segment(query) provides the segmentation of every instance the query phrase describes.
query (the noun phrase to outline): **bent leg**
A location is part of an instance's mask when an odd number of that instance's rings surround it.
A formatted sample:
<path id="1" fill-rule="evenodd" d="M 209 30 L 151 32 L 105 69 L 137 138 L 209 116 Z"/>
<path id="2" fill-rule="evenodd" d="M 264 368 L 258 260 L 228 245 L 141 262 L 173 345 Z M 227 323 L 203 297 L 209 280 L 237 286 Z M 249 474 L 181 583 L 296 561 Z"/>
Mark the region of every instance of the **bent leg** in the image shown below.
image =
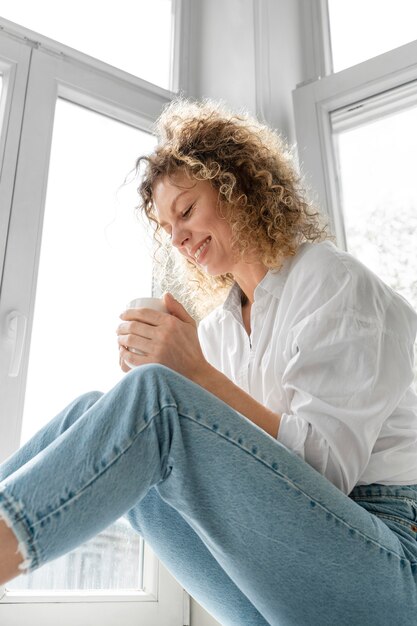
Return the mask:
<path id="1" fill-rule="evenodd" d="M 95 403 L 103 394 L 97 391 L 84 394 L 76 399 L 41 429 L 29 440 L 13 454 L 0 465 L 0 482 L 27 463 L 46 448 L 57 438 L 61 435 Z M 11 529 L 12 523 L 11 518 L 4 513 L 0 515 L 0 585 L 19 575 L 22 564 L 22 553 L 26 555 L 25 546 L 19 544 Z"/>
<path id="2" fill-rule="evenodd" d="M 222 569 L 201 540 L 180 514 L 163 500 L 156 489 L 152 488 L 144 498 L 125 515 L 134 529 L 139 532 L 158 557 L 177 580 L 205 609 L 223 625 L 240 626 L 247 624 L 253 626 L 269 626 L 268 624 L 246 597 L 231 580 Z"/>
<path id="3" fill-rule="evenodd" d="M 77 398 L 42 428 L 20 448 L 0 465 L 0 482 L 25 464 L 37 455 L 75 423 L 103 394 L 97 391 L 93 391 L 85 394 Z"/>
<path id="4" fill-rule="evenodd" d="M 415 572 L 417 565 L 415 557 L 407 558 L 398 536 L 379 520 L 360 507 L 294 454 L 215 397 L 176 373 L 160 366 L 145 366 L 132 371 L 111 391 L 94 404 L 72 427 L 29 463 L 8 477 L 0 487 L 0 505 L 9 508 L 16 532 L 25 543 L 32 568 L 71 549 L 106 526 L 139 503 L 153 486 L 168 504 L 177 510 L 202 541 L 224 571 L 269 624 L 339 626 L 365 623 L 369 626 L 387 626 L 397 622 L 413 626 L 417 607 Z"/>
<path id="5" fill-rule="evenodd" d="M 227 619 L 227 623 L 241 626 L 245 620 L 254 626 L 268 626 L 266 622 L 218 565 L 202 542 L 178 513 L 170 506 L 163 501 L 155 490 L 151 489 L 145 498 L 126 515 L 133 529 L 142 535 L 158 557 L 187 591 L 203 605 L 218 620 Z M 74 424 L 103 394 L 99 392 L 89 392 L 76 399 L 40 430 L 23 446 L 0 466 L 0 481 L 11 474 L 33 458 Z M 0 554 L 1 559 L 8 557 L 14 564 L 16 560 L 16 540 L 11 543 L 11 555 Z M 6 543 L 0 535 L 0 546 Z M 16 575 L 18 562 L 15 563 Z M 204 579 L 200 576 L 204 571 Z"/>

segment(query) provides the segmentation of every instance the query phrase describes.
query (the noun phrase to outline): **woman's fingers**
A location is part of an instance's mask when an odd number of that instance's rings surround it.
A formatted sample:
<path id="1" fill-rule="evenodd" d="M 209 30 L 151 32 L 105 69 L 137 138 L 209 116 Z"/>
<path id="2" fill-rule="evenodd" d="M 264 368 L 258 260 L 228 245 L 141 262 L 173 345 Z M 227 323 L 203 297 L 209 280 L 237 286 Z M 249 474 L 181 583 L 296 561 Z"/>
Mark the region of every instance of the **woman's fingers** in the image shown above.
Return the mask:
<path id="1" fill-rule="evenodd" d="M 120 347 L 119 350 L 119 365 L 121 369 L 124 373 L 127 373 L 131 368 L 126 362 L 124 355 L 124 354 L 128 352 L 124 349 Z"/>
<path id="2" fill-rule="evenodd" d="M 117 338 L 119 346 L 123 346 L 129 349 L 134 349 L 142 351 L 146 354 L 149 352 L 150 342 L 154 337 L 155 333 L 155 327 L 150 325 L 135 321 L 121 323 L 116 331 L 118 336 Z"/>
<path id="3" fill-rule="evenodd" d="M 137 335 L 149 339 L 153 337 L 155 326 L 154 326 L 134 320 L 135 321 L 127 321 L 120 324 L 116 331 L 119 336 L 132 335 Z"/>
<path id="4" fill-rule="evenodd" d="M 146 354 L 148 354 L 152 340 L 148 338 L 140 336 L 135 334 L 130 333 L 128 334 L 119 335 L 117 339 L 120 347 L 126 348 L 131 351 L 137 350 Z"/>

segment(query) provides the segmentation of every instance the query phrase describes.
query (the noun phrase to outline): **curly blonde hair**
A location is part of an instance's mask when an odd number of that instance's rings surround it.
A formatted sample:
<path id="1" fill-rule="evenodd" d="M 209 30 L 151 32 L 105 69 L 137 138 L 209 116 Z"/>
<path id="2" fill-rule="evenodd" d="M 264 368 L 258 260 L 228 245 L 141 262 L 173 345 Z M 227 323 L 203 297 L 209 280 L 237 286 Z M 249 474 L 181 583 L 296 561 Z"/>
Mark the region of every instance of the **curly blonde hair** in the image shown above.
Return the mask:
<path id="1" fill-rule="evenodd" d="M 278 134 L 246 113 L 235 114 L 228 111 L 222 103 L 206 100 L 197 102 L 178 97 L 164 109 L 156 124 L 156 133 L 160 141 L 152 154 L 137 158 L 136 173 L 142 178 L 138 190 L 141 200 L 139 210 L 144 213 L 153 227 L 159 251 L 166 251 L 160 263 L 164 272 L 163 284 L 172 290 L 175 275 L 177 284 L 177 295 L 184 301 L 194 301 L 193 312 L 205 312 L 204 301 L 216 305 L 224 296 L 225 290 L 234 280 L 229 274 L 212 277 L 200 270 L 182 257 L 182 272 L 178 267 L 179 258 L 172 257 L 163 231 L 159 225 L 154 207 L 153 188 L 158 179 L 184 172 L 196 180 L 208 180 L 218 192 L 221 213 L 231 226 L 231 249 L 243 258 L 246 253 L 255 251 L 259 260 L 268 268 L 279 268 L 284 257 L 295 254 L 300 244 L 305 241 L 319 241 L 326 238 L 326 229 L 318 212 L 312 208 L 306 199 L 288 147 Z"/>

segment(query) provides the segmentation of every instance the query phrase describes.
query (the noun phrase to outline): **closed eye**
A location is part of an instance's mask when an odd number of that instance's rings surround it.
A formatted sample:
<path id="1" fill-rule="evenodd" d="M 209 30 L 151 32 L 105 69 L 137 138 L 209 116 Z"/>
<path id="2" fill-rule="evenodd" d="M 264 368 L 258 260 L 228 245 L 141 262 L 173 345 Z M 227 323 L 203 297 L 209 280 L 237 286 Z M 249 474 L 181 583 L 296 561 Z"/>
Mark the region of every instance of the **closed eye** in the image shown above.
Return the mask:
<path id="1" fill-rule="evenodd" d="M 191 212 L 195 205 L 193 204 L 181 214 L 181 217 L 186 218 Z"/>

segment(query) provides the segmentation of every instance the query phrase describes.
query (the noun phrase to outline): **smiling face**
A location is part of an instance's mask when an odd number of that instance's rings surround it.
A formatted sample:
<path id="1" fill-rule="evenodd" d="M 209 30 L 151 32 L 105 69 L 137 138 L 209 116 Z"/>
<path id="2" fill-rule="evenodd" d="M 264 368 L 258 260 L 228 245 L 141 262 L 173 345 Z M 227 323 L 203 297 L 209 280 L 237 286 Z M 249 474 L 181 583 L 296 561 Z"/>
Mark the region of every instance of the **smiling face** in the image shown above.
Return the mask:
<path id="1" fill-rule="evenodd" d="M 172 245 L 177 248 L 182 255 L 211 275 L 215 276 L 228 273 L 233 273 L 236 263 L 236 256 L 231 249 L 231 228 L 228 222 L 219 214 L 219 195 L 209 181 L 194 180 L 182 172 L 172 177 L 165 176 L 157 180 L 153 189 L 153 197 L 157 218 L 161 226 L 171 237 Z"/>

